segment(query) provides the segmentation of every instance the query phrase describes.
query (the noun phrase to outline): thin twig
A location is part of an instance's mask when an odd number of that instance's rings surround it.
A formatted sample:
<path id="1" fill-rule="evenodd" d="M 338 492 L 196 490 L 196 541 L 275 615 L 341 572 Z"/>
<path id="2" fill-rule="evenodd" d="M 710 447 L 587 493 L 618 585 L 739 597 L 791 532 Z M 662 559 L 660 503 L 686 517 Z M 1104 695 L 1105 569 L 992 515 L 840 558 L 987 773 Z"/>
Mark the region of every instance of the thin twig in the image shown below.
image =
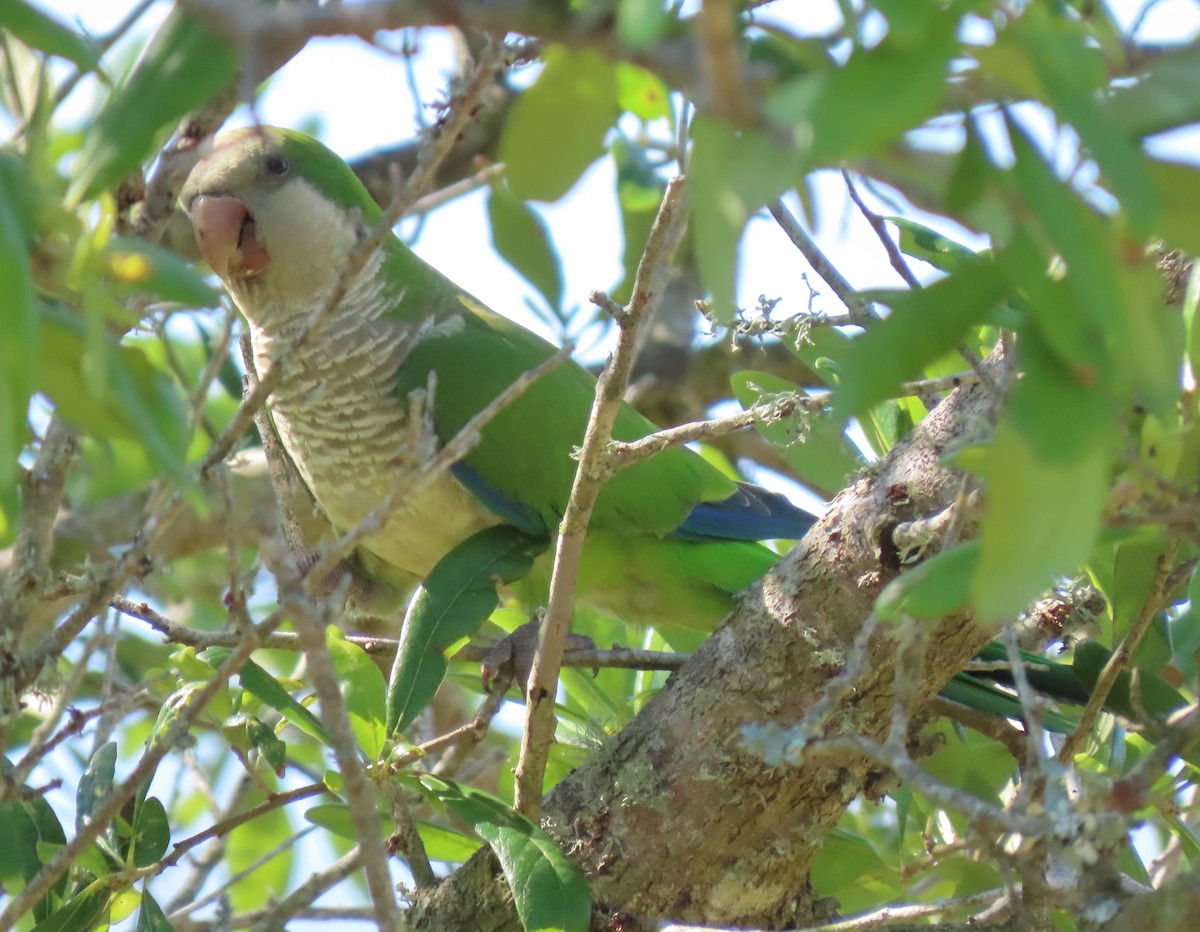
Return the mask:
<path id="1" fill-rule="evenodd" d="M 682 176 L 669 180 L 637 271 L 630 303 L 617 320 L 619 327 L 618 345 L 598 382 L 573 484 L 558 536 L 546 615 L 539 632 L 539 642 L 527 685 L 527 712 L 515 782 L 515 807 L 535 820 L 540 810 L 545 768 L 555 729 L 554 704 L 565 641 L 570 621 L 580 559 L 591 513 L 602 486 L 612 473 L 607 449 L 634 363 L 638 324 L 661 294 L 659 279 L 683 229 L 683 210 L 686 186 Z"/>
<path id="2" fill-rule="evenodd" d="M 146 623 L 165 636 L 168 641 L 202 650 L 213 647 L 236 648 L 242 635 L 234 630 L 203 631 L 171 620 L 155 610 L 147 602 L 136 602 L 125 597 L 114 597 L 109 604 L 116 610 Z M 691 655 L 687 654 L 627 648 L 616 648 L 607 650 L 595 649 L 573 650 L 564 655 L 563 666 L 582 668 L 605 668 L 672 671 L 680 669 Z M 395 639 L 348 634 L 347 639 L 373 657 L 386 658 L 394 657 L 399 642 Z M 299 651 L 303 649 L 299 636 L 292 632 L 275 632 L 261 636 L 262 649 Z M 478 663 L 485 659 L 490 648 L 467 644 L 452 656 L 452 661 Z"/>
<path id="3" fill-rule="evenodd" d="M 385 932 L 400 928 L 401 918 L 388 866 L 388 854 L 381 831 L 373 787 L 367 776 L 359 755 L 345 702 L 326 642 L 330 611 L 328 600 L 305 599 L 303 580 L 286 565 L 273 568 L 285 596 L 292 595 L 296 608 L 290 613 L 304 648 L 308 675 L 318 699 L 328 741 L 335 754 L 361 855 L 361 860 L 379 928 Z"/>
<path id="4" fill-rule="evenodd" d="M 860 195 L 848 170 L 843 168 L 841 173 L 851 198 L 869 224 L 884 248 L 890 263 L 904 281 L 912 288 L 921 288 L 921 282 L 911 270 L 899 248 L 887 229 L 886 220 L 867 206 Z"/>
<path id="5" fill-rule="evenodd" d="M 283 932 L 289 919 L 293 918 L 297 912 L 312 904 L 319 896 L 356 871 L 362 863 L 362 850 L 357 846 L 325 870 L 313 874 L 293 892 L 278 902 L 259 911 L 258 918 L 251 927 L 252 932 Z"/>
<path id="6" fill-rule="evenodd" d="M 753 406 L 739 413 L 720 418 L 691 422 L 658 431 L 634 441 L 609 441 L 610 468 L 617 470 L 629 467 L 658 453 L 667 448 L 716 437 L 753 426 L 776 423 L 801 412 L 820 411 L 825 405 L 825 400 L 818 397 L 807 397 L 794 392 Z"/>
<path id="7" fill-rule="evenodd" d="M 861 326 L 867 326 L 877 319 L 870 302 L 863 298 L 825 255 L 803 227 L 779 199 L 768 206 L 772 216 L 812 267 L 830 287 L 849 311 L 847 322 Z"/>

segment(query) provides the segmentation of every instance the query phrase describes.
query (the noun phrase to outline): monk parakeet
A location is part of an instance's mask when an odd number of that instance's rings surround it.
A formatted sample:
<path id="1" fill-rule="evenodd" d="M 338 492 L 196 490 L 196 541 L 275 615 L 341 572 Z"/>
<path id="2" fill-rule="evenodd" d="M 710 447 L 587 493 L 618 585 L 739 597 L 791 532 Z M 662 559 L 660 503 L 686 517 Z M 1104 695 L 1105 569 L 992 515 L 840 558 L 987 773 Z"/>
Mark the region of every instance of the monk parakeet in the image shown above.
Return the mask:
<path id="1" fill-rule="evenodd" d="M 443 444 L 516 378 L 556 352 L 550 343 L 486 308 L 415 255 L 395 236 L 389 234 L 318 327 L 286 360 L 286 376 L 269 400 L 270 412 L 284 447 L 318 505 L 340 531 L 353 527 L 388 494 L 403 463 L 411 461 L 409 424 L 412 393 L 430 391 L 432 423 Z M 337 286 L 349 252 L 381 218 L 381 212 L 348 166 L 320 142 L 293 130 L 263 128 L 228 131 L 195 168 L 180 198 L 191 218 L 199 250 L 222 281 L 249 325 L 256 365 L 261 373 Z M 764 573 L 777 557 L 759 540 L 802 537 L 814 519 L 778 495 L 732 480 L 694 452 L 671 449 L 617 474 L 603 489 L 594 511 L 579 581 L 579 600 L 634 623 L 710 629 L 729 611 L 730 596 Z M 489 525 L 510 524 L 531 535 L 553 536 L 565 507 L 576 465 L 569 454 L 582 440 L 596 383 L 586 370 L 571 362 L 542 377 L 486 427 L 478 444 L 420 497 L 392 515 L 382 530 L 366 538 L 359 554 L 369 574 L 403 585 L 423 578 L 453 546 Z M 623 409 L 614 434 L 624 441 L 644 436 L 656 428 L 631 408 Z M 524 582 L 524 598 L 543 601 L 550 571 L 546 555 Z"/>

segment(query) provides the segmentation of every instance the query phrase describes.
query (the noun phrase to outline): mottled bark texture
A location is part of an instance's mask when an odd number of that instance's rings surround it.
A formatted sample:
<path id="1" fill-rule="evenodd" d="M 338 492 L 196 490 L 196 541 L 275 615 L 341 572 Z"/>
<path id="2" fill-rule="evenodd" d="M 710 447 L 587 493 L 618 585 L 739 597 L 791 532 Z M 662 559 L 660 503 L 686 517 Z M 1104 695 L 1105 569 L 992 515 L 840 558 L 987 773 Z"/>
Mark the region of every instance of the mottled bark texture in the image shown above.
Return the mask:
<path id="1" fill-rule="evenodd" d="M 784 928 L 818 916 L 806 879 L 814 855 L 849 803 L 860 794 L 879 795 L 890 778 L 862 757 L 811 755 L 798 767 L 769 767 L 742 745 L 743 726 L 760 723 L 797 724 L 842 667 L 879 591 L 899 572 L 899 557 L 890 535 L 896 524 L 935 513 L 955 500 L 963 475 L 943 465 L 945 455 L 986 435 L 994 422 L 995 397 L 987 385 L 960 387 L 878 466 L 839 495 L 826 516 L 776 569 L 744 596 L 732 616 L 619 736 L 560 784 L 545 801 L 544 823 L 588 877 L 597 903 L 597 927 L 636 928 L 641 921 L 665 918 L 714 925 Z M 513 916 L 497 921 L 511 907 L 503 885 L 485 852 L 417 903 L 412 915 L 414 931 L 471 927 L 520 928 Z M 853 734 L 883 741 L 891 721 L 897 648 L 891 631 L 883 625 L 870 644 L 863 675 L 823 720 L 824 734 Z M 989 635 L 958 615 L 932 625 L 915 704 L 928 700 L 975 652 Z"/>

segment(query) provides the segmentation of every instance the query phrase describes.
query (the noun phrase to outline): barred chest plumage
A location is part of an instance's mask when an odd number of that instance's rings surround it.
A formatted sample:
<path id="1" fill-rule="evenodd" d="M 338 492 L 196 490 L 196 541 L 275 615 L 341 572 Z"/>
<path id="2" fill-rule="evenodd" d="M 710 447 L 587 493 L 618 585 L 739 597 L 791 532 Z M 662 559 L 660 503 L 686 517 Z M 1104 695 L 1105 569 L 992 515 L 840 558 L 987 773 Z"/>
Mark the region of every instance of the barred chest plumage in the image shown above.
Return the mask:
<path id="1" fill-rule="evenodd" d="M 397 396 L 397 372 L 413 340 L 420 339 L 418 327 L 384 317 L 388 296 L 372 277 L 352 288 L 300 348 L 294 350 L 296 334 L 310 314 L 273 315 L 261 308 L 242 308 L 248 319 L 256 369 L 262 373 L 281 356 L 288 369 L 269 401 L 272 418 L 283 445 L 313 497 L 334 526 L 343 532 L 355 526 L 388 496 L 404 470 L 414 467 L 422 449 L 419 432 L 408 430 L 408 399 Z M 499 521 L 448 475 L 441 476 L 427 491 L 395 512 L 381 531 L 366 538 L 363 546 L 385 562 L 417 577 L 424 577 L 443 554 L 465 537 Z"/>

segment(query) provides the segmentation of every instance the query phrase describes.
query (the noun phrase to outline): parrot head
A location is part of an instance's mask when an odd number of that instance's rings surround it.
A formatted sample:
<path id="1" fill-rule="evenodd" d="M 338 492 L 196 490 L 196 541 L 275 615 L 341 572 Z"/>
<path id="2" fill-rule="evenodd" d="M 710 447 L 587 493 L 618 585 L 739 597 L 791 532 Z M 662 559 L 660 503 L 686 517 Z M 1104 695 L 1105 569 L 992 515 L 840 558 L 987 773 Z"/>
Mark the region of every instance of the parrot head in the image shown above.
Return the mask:
<path id="1" fill-rule="evenodd" d="M 382 213 L 347 165 L 324 145 L 303 134 L 271 127 L 252 127 L 227 132 L 216 138 L 212 151 L 195 166 L 179 197 L 181 206 L 191 219 L 199 251 L 245 312 L 249 307 L 303 310 L 312 306 L 312 299 L 334 286 L 348 253 Z"/>

